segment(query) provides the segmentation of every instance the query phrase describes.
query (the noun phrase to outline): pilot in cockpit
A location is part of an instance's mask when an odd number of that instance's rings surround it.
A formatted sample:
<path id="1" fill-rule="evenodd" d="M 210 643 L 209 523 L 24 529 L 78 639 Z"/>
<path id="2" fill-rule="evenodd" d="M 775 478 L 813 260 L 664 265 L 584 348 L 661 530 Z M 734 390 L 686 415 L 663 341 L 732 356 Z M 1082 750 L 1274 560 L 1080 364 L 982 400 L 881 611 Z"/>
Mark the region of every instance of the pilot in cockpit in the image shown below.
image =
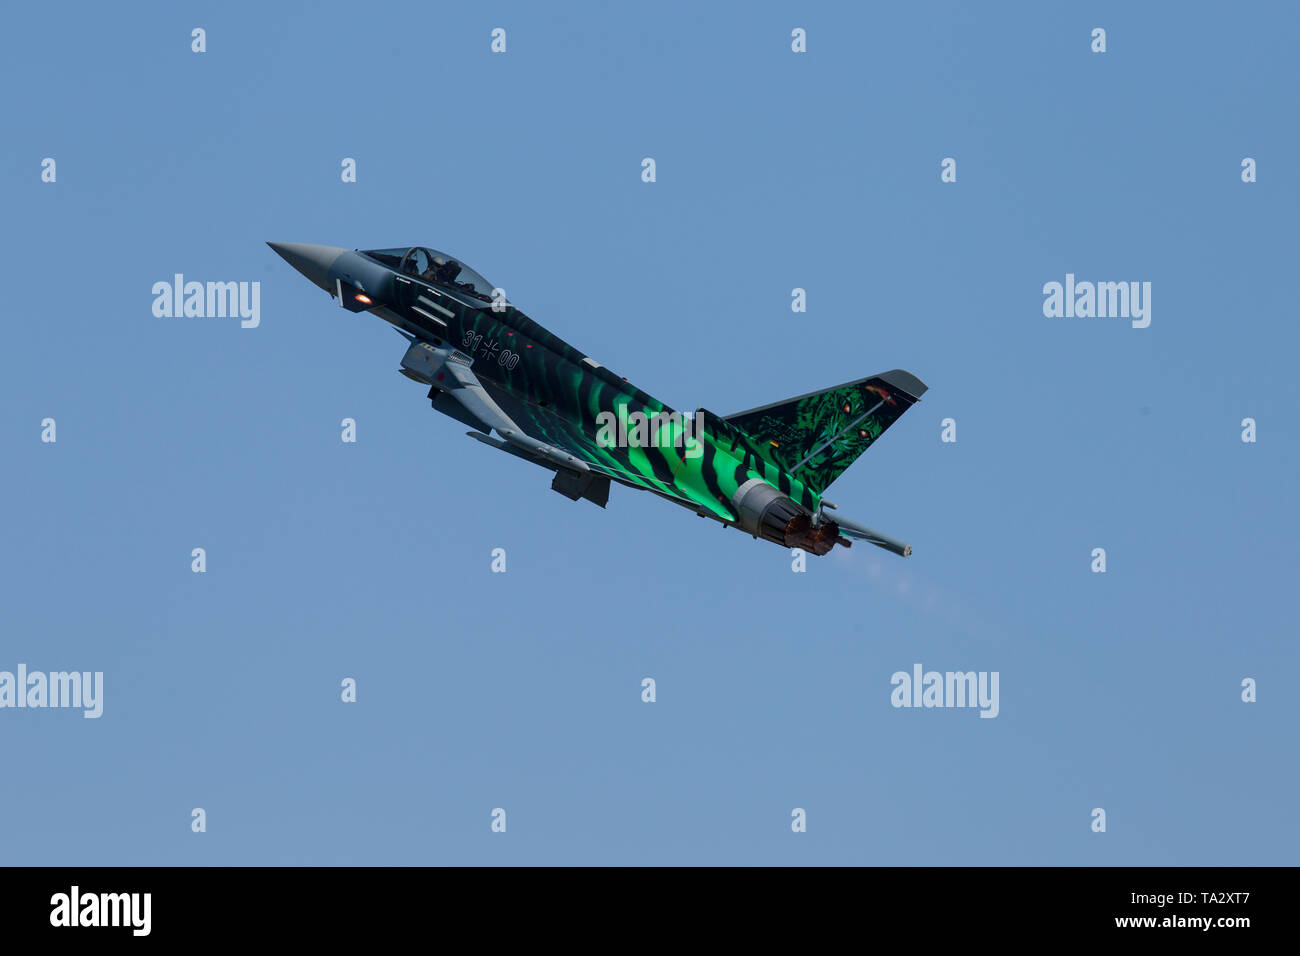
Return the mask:
<path id="1" fill-rule="evenodd" d="M 429 266 L 422 277 L 428 280 L 444 284 L 451 284 L 461 272 L 461 265 L 454 260 L 445 259 L 440 257 L 432 257 Z"/>

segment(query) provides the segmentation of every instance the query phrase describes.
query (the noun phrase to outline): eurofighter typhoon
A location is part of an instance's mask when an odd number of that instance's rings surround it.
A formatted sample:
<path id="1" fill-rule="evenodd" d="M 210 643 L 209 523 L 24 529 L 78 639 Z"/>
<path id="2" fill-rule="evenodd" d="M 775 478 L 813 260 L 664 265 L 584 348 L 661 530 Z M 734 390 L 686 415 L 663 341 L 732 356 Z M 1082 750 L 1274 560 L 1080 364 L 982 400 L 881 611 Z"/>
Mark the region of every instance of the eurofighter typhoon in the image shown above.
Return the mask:
<path id="1" fill-rule="evenodd" d="M 463 262 L 425 247 L 352 251 L 325 245 L 271 242 L 272 249 L 351 313 L 369 312 L 392 324 L 409 342 L 399 372 L 426 388 L 433 408 L 470 427 L 469 437 L 554 472 L 552 488 L 572 500 L 586 499 L 605 508 L 612 482 L 654 493 L 703 516 L 777 544 L 822 555 L 857 538 L 906 557 L 911 546 L 831 513 L 836 507 L 823 497 L 826 489 L 926 391 L 927 386 L 909 372 L 896 370 L 723 417 L 700 408 L 693 416 L 676 412 L 565 342 L 506 301 L 504 294 Z"/>

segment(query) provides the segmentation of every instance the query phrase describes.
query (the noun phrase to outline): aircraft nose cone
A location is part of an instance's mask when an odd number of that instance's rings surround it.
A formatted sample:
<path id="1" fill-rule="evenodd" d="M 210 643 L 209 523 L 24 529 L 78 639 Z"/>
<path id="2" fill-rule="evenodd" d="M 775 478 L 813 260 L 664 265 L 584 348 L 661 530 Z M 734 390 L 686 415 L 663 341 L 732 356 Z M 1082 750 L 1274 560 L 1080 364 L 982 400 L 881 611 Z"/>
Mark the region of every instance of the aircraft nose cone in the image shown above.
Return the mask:
<path id="1" fill-rule="evenodd" d="M 267 245 L 298 271 L 323 290 L 330 291 L 328 280 L 329 270 L 338 256 L 347 250 L 332 246 L 300 243 L 268 242 Z"/>

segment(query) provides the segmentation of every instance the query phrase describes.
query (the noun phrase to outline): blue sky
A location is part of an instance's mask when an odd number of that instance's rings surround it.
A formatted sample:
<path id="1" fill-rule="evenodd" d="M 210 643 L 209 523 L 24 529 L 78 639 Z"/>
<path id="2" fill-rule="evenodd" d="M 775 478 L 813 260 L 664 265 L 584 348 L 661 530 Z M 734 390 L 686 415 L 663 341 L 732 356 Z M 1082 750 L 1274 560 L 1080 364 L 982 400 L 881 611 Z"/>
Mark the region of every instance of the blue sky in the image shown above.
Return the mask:
<path id="1" fill-rule="evenodd" d="M 829 4 L 157 4 L 121 8 L 24 6 L 10 10 L 0 177 L 9 341 L 1 354 L 0 669 L 104 671 L 104 713 L 0 709 L 4 864 L 1294 864 L 1297 848 L 1297 457 L 1294 122 L 1296 11 L 1287 5 Z M 266 239 L 370 248 L 422 243 L 464 258 L 536 320 L 670 405 L 725 414 L 896 367 L 914 371 L 931 389 L 832 489 L 844 513 L 915 545 L 907 561 L 860 544 L 791 573 L 789 553 L 618 486 L 606 511 L 552 493 L 548 473 L 471 441 L 396 370 L 404 344 L 377 319 L 344 313 L 267 249 Z M 1044 317 L 1042 286 L 1070 273 L 1082 280 L 1152 282 L 1152 323 Z M 261 282 L 261 323 L 153 316 L 151 286 L 180 272 L 192 280 Z M 892 708 L 890 675 L 913 667 L 1000 673 L 1000 711 Z M 1107 29 L 1107 53 L 1089 52 L 1092 28 Z M 790 52 L 792 28 L 807 29 L 808 53 Z M 940 183 L 942 158 L 957 159 L 957 183 Z M 507 53 L 489 52 L 492 28 L 507 30 Z M 342 158 L 357 159 L 358 182 L 340 182 Z M 190 52 L 192 28 L 207 29 L 207 53 Z M 1258 161 L 1258 183 L 1241 182 L 1242 158 Z M 790 311 L 792 288 L 807 289 L 808 312 Z M 342 418 L 357 420 L 358 442 L 340 442 Z M 357 703 L 340 702 L 342 678 L 357 680 Z M 1107 573 L 1089 571 L 1094 547 L 1107 549 Z M 206 548 L 208 571 L 190 572 L 192 548 Z M 1242 418 L 1257 420 L 1258 441 L 1241 442 Z M 41 182 L 42 158 L 57 160 L 57 182 Z M 958 442 L 940 442 L 940 420 L 952 417 Z M 657 183 L 640 181 L 645 156 L 657 160 Z M 507 573 L 489 571 L 496 547 L 507 549 Z M 507 833 L 490 832 L 495 807 L 507 810 Z M 791 832 L 794 807 L 807 810 L 807 833 Z M 1258 681 L 1258 702 L 1240 700 L 1245 677 Z"/>

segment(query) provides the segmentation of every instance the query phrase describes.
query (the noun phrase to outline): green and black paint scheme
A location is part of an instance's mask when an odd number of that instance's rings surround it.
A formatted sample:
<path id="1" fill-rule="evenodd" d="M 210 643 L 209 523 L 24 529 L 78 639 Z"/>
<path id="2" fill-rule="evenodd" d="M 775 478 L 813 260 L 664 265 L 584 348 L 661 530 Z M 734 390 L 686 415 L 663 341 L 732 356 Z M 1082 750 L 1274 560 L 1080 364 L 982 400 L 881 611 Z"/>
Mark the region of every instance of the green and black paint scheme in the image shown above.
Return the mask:
<path id="1" fill-rule="evenodd" d="M 927 390 L 910 372 L 895 370 L 725 417 L 701 409 L 693 416 L 682 416 L 550 333 L 506 300 L 504 294 L 460 261 L 424 247 L 359 251 L 301 243 L 269 243 L 272 249 L 351 312 L 370 312 L 394 325 L 409 342 L 399 372 L 426 387 L 433 407 L 470 427 L 470 437 L 555 472 L 551 487 L 567 497 L 606 506 L 611 482 L 652 492 L 700 514 L 775 543 L 820 555 L 858 538 L 907 557 L 910 546 L 834 514 L 824 491 Z M 641 412 L 649 419 L 649 442 L 610 442 L 600 423 Z"/>

